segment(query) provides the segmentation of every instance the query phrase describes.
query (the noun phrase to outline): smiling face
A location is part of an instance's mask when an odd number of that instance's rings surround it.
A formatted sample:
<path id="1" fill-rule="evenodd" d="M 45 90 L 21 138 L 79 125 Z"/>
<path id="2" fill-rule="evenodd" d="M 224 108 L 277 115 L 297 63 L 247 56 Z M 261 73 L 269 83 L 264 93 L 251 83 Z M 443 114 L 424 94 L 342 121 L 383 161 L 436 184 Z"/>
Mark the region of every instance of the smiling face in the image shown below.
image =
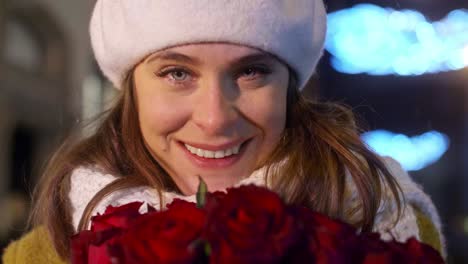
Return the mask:
<path id="1" fill-rule="evenodd" d="M 284 129 L 286 120 L 286 98 L 289 75 L 287 67 L 272 56 L 258 50 L 238 45 L 213 43 L 180 46 L 160 51 L 149 56 L 135 68 L 134 79 L 140 125 L 143 136 L 153 156 L 169 174 L 183 193 L 187 195 L 196 193 L 199 175 L 207 183 L 209 191 L 220 190 L 232 186 L 242 179 L 249 176 L 270 154 L 278 142 Z"/>

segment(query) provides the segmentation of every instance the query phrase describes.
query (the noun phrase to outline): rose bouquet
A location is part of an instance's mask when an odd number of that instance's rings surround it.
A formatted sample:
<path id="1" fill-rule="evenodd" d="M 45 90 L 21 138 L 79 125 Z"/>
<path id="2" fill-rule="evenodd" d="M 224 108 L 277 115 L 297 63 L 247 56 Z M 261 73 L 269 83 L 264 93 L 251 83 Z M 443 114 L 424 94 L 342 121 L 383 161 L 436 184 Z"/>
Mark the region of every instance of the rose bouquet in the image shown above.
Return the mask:
<path id="1" fill-rule="evenodd" d="M 140 214 L 139 210 L 143 203 L 136 202 L 117 207 L 108 206 L 104 214 L 92 217 L 91 230 L 83 231 L 72 237 L 72 263 L 78 264 L 85 263 L 205 263 L 443 263 L 443 259 L 436 250 L 411 238 L 405 244 L 394 241 L 384 242 L 377 233 L 360 233 L 352 226 L 302 207 L 286 205 L 277 194 L 264 188 L 251 185 L 228 189 L 226 193 L 219 192 L 207 193 L 202 190 L 197 195 L 197 204 L 175 199 L 165 210 L 160 212 L 148 205 L 148 213 Z"/>

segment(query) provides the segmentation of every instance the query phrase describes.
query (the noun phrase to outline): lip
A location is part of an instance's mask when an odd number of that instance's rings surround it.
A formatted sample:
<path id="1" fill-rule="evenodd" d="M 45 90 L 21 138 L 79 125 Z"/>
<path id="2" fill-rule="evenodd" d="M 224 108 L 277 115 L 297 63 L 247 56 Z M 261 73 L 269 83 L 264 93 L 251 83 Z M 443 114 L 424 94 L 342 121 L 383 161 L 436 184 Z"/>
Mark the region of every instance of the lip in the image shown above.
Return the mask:
<path id="1" fill-rule="evenodd" d="M 230 167 L 241 159 L 246 149 L 251 141 L 251 139 L 246 140 L 242 140 L 222 145 L 218 145 L 214 146 L 213 145 L 197 144 L 193 144 L 188 142 L 183 142 L 179 141 L 179 145 L 184 153 L 187 157 L 195 166 L 206 169 L 220 169 Z M 196 155 L 191 153 L 183 144 L 185 143 L 194 147 L 208 150 L 213 151 L 225 149 L 235 146 L 242 143 L 238 154 L 233 155 L 226 157 L 217 159 L 213 158 L 208 158 L 200 157 Z"/>

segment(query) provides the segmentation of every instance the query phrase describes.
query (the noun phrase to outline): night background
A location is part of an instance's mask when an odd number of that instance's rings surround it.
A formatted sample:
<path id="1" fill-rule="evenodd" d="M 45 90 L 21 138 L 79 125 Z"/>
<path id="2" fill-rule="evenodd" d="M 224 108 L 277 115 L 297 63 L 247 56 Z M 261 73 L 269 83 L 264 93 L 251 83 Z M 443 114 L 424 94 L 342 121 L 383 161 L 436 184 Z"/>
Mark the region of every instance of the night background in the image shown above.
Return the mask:
<path id="1" fill-rule="evenodd" d="M 336 101 L 349 105 L 361 121 L 367 133 L 366 142 L 380 154 L 390 155 L 402 163 L 412 177 L 431 197 L 439 211 L 447 241 L 449 263 L 468 263 L 468 122 L 468 0 L 447 0 L 357 1 L 331 0 L 326 2 L 329 22 L 326 51 L 304 94 L 321 100 Z M 0 0 L 0 147 L 0 244 L 2 248 L 23 233 L 31 201 L 31 194 L 47 159 L 78 123 L 88 120 L 104 109 L 116 93 L 110 84 L 104 80 L 93 58 L 88 38 L 88 23 L 94 1 L 90 0 L 71 1 L 41 0 Z"/>

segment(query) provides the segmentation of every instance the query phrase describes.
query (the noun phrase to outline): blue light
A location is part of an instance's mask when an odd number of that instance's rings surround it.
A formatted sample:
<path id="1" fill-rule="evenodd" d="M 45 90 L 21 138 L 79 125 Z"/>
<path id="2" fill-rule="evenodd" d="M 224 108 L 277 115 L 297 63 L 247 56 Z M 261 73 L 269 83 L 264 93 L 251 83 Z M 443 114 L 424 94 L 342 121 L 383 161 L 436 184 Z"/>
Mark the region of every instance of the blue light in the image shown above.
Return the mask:
<path id="1" fill-rule="evenodd" d="M 364 73 L 375 75 L 395 74 L 400 75 L 417 75 L 452 70 L 458 70 L 468 66 L 467 52 L 468 48 L 468 13 L 466 9 L 455 10 L 451 12 L 442 20 L 431 23 L 419 12 L 412 10 L 396 10 L 369 4 L 360 4 L 348 9 L 344 9 L 328 14 L 328 29 L 325 47 L 332 55 L 331 64 L 338 71 L 351 74 Z"/>
<path id="2" fill-rule="evenodd" d="M 440 159 L 447 150 L 449 146 L 449 140 L 447 136 L 436 131 L 430 131 L 423 134 L 411 137 L 401 134 L 397 134 L 383 130 L 377 130 L 363 133 L 362 138 L 368 145 L 373 150 L 380 155 L 385 156 L 390 156 L 399 162 L 406 171 L 416 171 L 424 168 Z"/>

